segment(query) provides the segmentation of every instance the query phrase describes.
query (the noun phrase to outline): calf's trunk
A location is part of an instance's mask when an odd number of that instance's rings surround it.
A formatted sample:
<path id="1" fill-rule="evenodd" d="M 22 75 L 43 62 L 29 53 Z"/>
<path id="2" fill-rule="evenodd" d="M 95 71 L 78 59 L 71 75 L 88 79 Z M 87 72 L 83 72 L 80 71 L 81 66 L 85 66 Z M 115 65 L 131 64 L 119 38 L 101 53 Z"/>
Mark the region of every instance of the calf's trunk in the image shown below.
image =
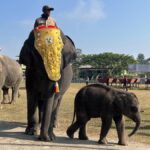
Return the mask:
<path id="1" fill-rule="evenodd" d="M 140 125 L 140 121 L 137 121 L 136 124 L 135 128 L 133 130 L 128 136 L 130 137 L 135 134 L 138 129 L 139 129 Z"/>

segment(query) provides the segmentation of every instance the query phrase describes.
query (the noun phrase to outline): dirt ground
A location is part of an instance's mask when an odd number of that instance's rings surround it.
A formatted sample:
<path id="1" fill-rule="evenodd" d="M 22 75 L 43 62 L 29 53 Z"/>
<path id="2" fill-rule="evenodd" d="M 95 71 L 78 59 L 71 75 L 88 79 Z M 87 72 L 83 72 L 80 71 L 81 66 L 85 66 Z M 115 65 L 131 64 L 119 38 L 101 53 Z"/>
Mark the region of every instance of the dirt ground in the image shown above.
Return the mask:
<path id="1" fill-rule="evenodd" d="M 69 139 L 64 132 L 65 131 L 60 131 L 57 129 L 56 128 L 55 133 L 57 137 L 55 141 L 53 142 L 42 142 L 37 140 L 37 137 L 26 135 L 25 136 L 24 132 L 26 125 L 23 123 L 16 123 L 18 122 L 11 123 L 13 122 L 0 121 L 0 150 L 44 150 L 48 149 L 53 150 L 97 150 L 143 150 L 150 150 L 150 145 L 146 144 L 130 142 L 128 140 L 128 146 L 120 146 L 116 144 L 117 142 L 116 140 L 108 139 L 110 143 L 107 145 L 98 145 L 97 142 L 97 137 L 91 137 L 90 135 L 90 140 L 86 141 L 82 141 L 77 139 Z"/>

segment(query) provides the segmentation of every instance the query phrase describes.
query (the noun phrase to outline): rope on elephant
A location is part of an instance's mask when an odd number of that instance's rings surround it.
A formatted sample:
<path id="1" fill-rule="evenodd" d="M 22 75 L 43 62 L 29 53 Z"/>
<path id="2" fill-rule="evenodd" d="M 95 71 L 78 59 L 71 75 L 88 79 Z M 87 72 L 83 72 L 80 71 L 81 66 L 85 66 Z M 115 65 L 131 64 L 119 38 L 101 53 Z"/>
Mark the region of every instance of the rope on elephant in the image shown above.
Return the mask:
<path id="1" fill-rule="evenodd" d="M 53 26 L 40 26 L 40 27 L 35 29 L 34 31 L 35 41 L 34 43 L 35 47 L 41 56 L 43 60 L 46 71 L 48 76 L 50 80 L 57 81 L 59 80 L 61 76 L 60 72 L 61 58 L 61 52 L 64 45 L 61 37 L 60 31 L 57 27 Z"/>

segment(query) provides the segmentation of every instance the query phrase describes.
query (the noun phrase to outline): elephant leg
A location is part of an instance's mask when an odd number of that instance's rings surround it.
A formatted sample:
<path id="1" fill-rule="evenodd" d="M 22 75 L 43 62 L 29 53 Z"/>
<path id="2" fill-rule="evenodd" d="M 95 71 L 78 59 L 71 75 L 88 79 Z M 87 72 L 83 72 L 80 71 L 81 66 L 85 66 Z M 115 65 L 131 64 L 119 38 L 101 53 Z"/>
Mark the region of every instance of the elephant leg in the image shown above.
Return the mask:
<path id="1" fill-rule="evenodd" d="M 26 130 L 25 131 L 26 134 L 31 135 L 37 135 L 38 133 L 38 127 L 39 121 L 37 120 L 39 120 L 37 116 L 38 116 L 37 113 L 38 103 L 36 97 L 33 90 L 33 92 L 28 92 L 27 90 L 27 121 L 28 121 Z"/>
<path id="2" fill-rule="evenodd" d="M 56 137 L 53 131 L 54 127 L 56 127 L 57 122 L 57 118 L 60 104 L 60 102 L 62 98 L 62 95 L 61 97 L 58 93 L 57 95 L 55 95 L 52 109 L 52 112 L 50 124 L 48 132 L 49 138 L 50 136 L 52 141 L 55 140 Z"/>
<path id="3" fill-rule="evenodd" d="M 54 129 L 53 131 L 54 127 L 50 125 L 48 132 L 49 138 L 50 136 L 51 141 L 53 141 L 57 138 L 56 137 L 54 133 Z"/>
<path id="4" fill-rule="evenodd" d="M 5 88 L 5 87 L 1 90 L 3 90 L 3 98 L 2 102 L 3 104 L 7 104 L 10 103 L 10 98 L 8 90 L 9 92 L 9 88 Z"/>
<path id="5" fill-rule="evenodd" d="M 79 135 L 79 139 L 82 140 L 88 140 L 88 138 L 86 134 L 86 124 L 90 119 L 86 113 L 86 111 L 82 112 L 81 112 L 77 114 L 77 117 L 80 124 Z"/>
<path id="6" fill-rule="evenodd" d="M 57 117 L 60 104 L 61 98 L 62 97 L 58 94 L 56 95 L 55 96 L 52 109 L 52 113 L 51 117 L 50 126 L 48 132 L 49 136 L 51 137 L 52 141 L 55 140 L 56 137 L 53 131 L 54 127 L 56 127 L 57 121 Z"/>
<path id="7" fill-rule="evenodd" d="M 88 138 L 86 134 L 86 123 L 89 121 L 87 120 L 86 122 L 82 123 L 81 127 L 80 125 L 79 134 L 79 139 L 82 140 L 88 140 Z"/>
<path id="8" fill-rule="evenodd" d="M 51 116 L 53 116 L 52 120 L 53 124 L 53 126 L 55 129 L 58 125 L 58 121 L 57 123 L 59 109 L 62 98 L 62 96 L 58 96 L 54 101 L 54 105 L 53 106 L 54 110 L 53 111 L 53 115 Z"/>
<path id="9" fill-rule="evenodd" d="M 39 119 L 39 125 L 41 125 L 43 113 L 43 107 L 44 101 L 42 100 L 38 100 L 38 105 L 39 113 L 38 111 Z"/>
<path id="10" fill-rule="evenodd" d="M 35 135 L 38 135 L 38 131 L 40 130 L 41 126 L 42 119 L 43 113 L 43 105 L 44 101 L 40 99 L 37 99 L 37 106 L 38 104 L 37 108 L 38 108 L 37 116 L 36 115 L 35 113 L 34 120 L 35 121 L 34 128 L 33 128 L 35 132 L 34 136 Z M 38 116 L 38 119 L 37 117 Z"/>
<path id="11" fill-rule="evenodd" d="M 51 118 L 52 120 L 52 115 L 54 100 L 54 94 L 52 95 L 45 101 L 44 102 L 43 113 L 41 125 L 41 129 L 40 133 L 39 140 L 46 141 L 50 141 L 54 140 L 53 138 L 53 134 L 52 136 L 51 131 L 53 131 L 52 127 L 53 129 L 53 127 L 50 126 Z"/>
<path id="12" fill-rule="evenodd" d="M 128 145 L 126 144 L 125 135 L 125 131 L 124 127 L 125 129 L 124 124 L 124 120 L 122 115 L 118 116 L 116 116 L 113 118 L 115 122 L 118 136 L 119 141 L 118 142 L 119 145 Z"/>
<path id="13" fill-rule="evenodd" d="M 16 84 L 12 89 L 12 98 L 11 103 L 14 104 L 15 104 L 16 101 L 18 97 L 19 87 L 21 80 L 22 79 L 19 79 Z"/>
<path id="14" fill-rule="evenodd" d="M 104 116 L 103 118 L 102 116 L 102 124 L 100 138 L 98 142 L 100 144 L 107 144 L 108 143 L 106 139 L 107 134 L 111 126 L 112 122 L 112 117 L 108 116 Z"/>
<path id="15" fill-rule="evenodd" d="M 19 91 L 18 90 L 18 99 L 21 95 Z"/>
<path id="16" fill-rule="evenodd" d="M 77 121 L 74 123 L 69 127 L 68 128 L 66 132 L 68 136 L 69 137 L 73 139 L 74 135 L 74 134 L 79 127 L 80 129 L 80 125 L 79 121 Z"/>

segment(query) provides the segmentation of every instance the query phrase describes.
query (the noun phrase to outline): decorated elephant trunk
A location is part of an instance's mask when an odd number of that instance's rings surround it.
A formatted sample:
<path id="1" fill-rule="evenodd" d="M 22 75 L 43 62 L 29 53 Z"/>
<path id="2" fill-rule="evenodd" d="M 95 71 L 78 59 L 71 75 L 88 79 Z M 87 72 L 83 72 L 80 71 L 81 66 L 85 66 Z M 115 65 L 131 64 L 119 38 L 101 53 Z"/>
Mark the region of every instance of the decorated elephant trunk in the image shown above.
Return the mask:
<path id="1" fill-rule="evenodd" d="M 37 51 L 38 51 L 42 58 L 45 68 L 47 74 L 50 80 L 57 81 L 59 80 L 61 76 L 60 72 L 61 60 L 61 54 L 63 46 L 64 46 L 62 41 L 61 34 L 59 29 L 55 27 L 55 28 L 51 26 L 50 27 L 45 26 L 45 27 L 37 29 L 34 30 L 34 34 L 35 38 L 34 45 Z"/>

